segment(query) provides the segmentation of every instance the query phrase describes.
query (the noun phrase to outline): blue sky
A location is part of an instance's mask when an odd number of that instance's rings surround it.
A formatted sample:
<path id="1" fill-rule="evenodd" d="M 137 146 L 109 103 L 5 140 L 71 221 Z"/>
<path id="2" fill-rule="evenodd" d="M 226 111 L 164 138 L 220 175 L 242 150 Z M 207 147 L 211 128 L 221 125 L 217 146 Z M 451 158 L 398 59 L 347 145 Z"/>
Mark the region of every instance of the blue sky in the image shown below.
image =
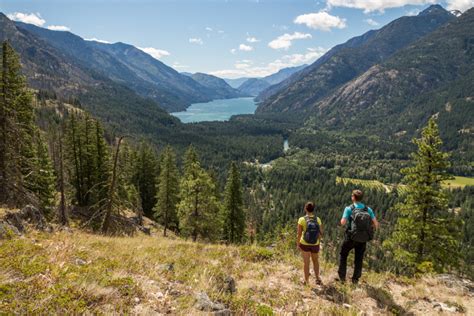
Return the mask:
<path id="1" fill-rule="evenodd" d="M 222 77 L 231 78 L 247 76 L 263 76 L 276 72 L 281 68 L 313 62 L 331 47 L 369 30 L 379 28 L 399 16 L 416 14 L 430 4 L 438 3 L 447 8 L 465 10 L 474 5 L 474 0 L 447 0 L 442 2 L 431 0 L 280 0 L 273 1 L 265 0 L 127 0 L 123 1 L 113 0 L 0 0 L 0 10 L 11 18 L 58 30 L 68 30 L 86 39 L 95 39 L 111 42 L 125 42 L 139 47 L 179 71 L 211 73 Z"/>

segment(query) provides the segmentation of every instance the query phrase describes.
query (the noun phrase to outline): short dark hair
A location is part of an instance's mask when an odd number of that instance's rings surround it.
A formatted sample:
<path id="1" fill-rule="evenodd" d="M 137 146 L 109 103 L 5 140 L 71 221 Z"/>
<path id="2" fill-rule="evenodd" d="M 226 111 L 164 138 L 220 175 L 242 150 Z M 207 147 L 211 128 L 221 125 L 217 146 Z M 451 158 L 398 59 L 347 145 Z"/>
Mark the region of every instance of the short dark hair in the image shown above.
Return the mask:
<path id="1" fill-rule="evenodd" d="M 306 211 L 312 213 L 314 211 L 315 207 L 314 203 L 310 201 L 306 203 L 304 208 L 305 210 Z"/>
<path id="2" fill-rule="evenodd" d="M 356 201 L 361 201 L 363 197 L 364 194 L 363 193 L 361 190 L 357 189 L 352 191 L 352 195 L 353 195 Z"/>

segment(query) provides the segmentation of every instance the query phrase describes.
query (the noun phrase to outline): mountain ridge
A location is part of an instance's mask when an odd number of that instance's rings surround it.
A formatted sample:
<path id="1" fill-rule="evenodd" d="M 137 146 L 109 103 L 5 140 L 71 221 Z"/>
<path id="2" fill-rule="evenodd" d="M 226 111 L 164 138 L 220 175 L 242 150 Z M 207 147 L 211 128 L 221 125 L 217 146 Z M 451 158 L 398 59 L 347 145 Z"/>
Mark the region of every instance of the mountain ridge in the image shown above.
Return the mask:
<path id="1" fill-rule="evenodd" d="M 356 77 L 374 65 L 383 61 L 399 50 L 451 20 L 456 19 L 453 15 L 438 5 L 432 5 L 417 16 L 404 16 L 393 21 L 376 31 L 370 31 L 361 36 L 356 37 L 328 52 L 293 79 L 289 84 L 279 86 L 283 89 L 266 97 L 261 96 L 257 98 L 260 102 L 256 112 L 267 112 L 304 111 L 329 94 L 332 90 Z"/>

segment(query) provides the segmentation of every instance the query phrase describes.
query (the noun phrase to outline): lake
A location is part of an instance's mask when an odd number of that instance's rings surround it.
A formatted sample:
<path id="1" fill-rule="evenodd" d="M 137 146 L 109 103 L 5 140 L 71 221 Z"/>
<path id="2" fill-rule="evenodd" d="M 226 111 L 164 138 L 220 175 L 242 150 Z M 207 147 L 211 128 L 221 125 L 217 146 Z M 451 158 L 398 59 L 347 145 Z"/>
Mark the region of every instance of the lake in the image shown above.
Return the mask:
<path id="1" fill-rule="evenodd" d="M 191 105 L 186 111 L 169 113 L 179 118 L 183 123 L 187 123 L 207 121 L 224 121 L 229 120 L 232 115 L 245 114 L 253 114 L 256 109 L 256 105 L 252 97 L 244 97 L 246 98 L 220 99 L 205 103 L 196 103 Z"/>

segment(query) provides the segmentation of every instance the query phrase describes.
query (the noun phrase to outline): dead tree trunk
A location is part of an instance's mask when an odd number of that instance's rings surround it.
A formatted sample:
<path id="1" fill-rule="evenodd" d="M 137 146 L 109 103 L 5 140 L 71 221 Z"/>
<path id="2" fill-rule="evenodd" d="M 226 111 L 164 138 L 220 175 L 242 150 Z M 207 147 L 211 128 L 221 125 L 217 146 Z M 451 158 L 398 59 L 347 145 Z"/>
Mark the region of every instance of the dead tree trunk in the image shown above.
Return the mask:
<path id="1" fill-rule="evenodd" d="M 106 235 L 110 226 L 110 220 L 112 213 L 114 202 L 115 189 L 117 177 L 117 169 L 119 152 L 121 143 L 124 137 L 122 135 L 118 141 L 115 155 L 110 186 L 108 196 L 106 203 L 105 212 L 104 218 L 102 224 L 102 232 Z"/>

